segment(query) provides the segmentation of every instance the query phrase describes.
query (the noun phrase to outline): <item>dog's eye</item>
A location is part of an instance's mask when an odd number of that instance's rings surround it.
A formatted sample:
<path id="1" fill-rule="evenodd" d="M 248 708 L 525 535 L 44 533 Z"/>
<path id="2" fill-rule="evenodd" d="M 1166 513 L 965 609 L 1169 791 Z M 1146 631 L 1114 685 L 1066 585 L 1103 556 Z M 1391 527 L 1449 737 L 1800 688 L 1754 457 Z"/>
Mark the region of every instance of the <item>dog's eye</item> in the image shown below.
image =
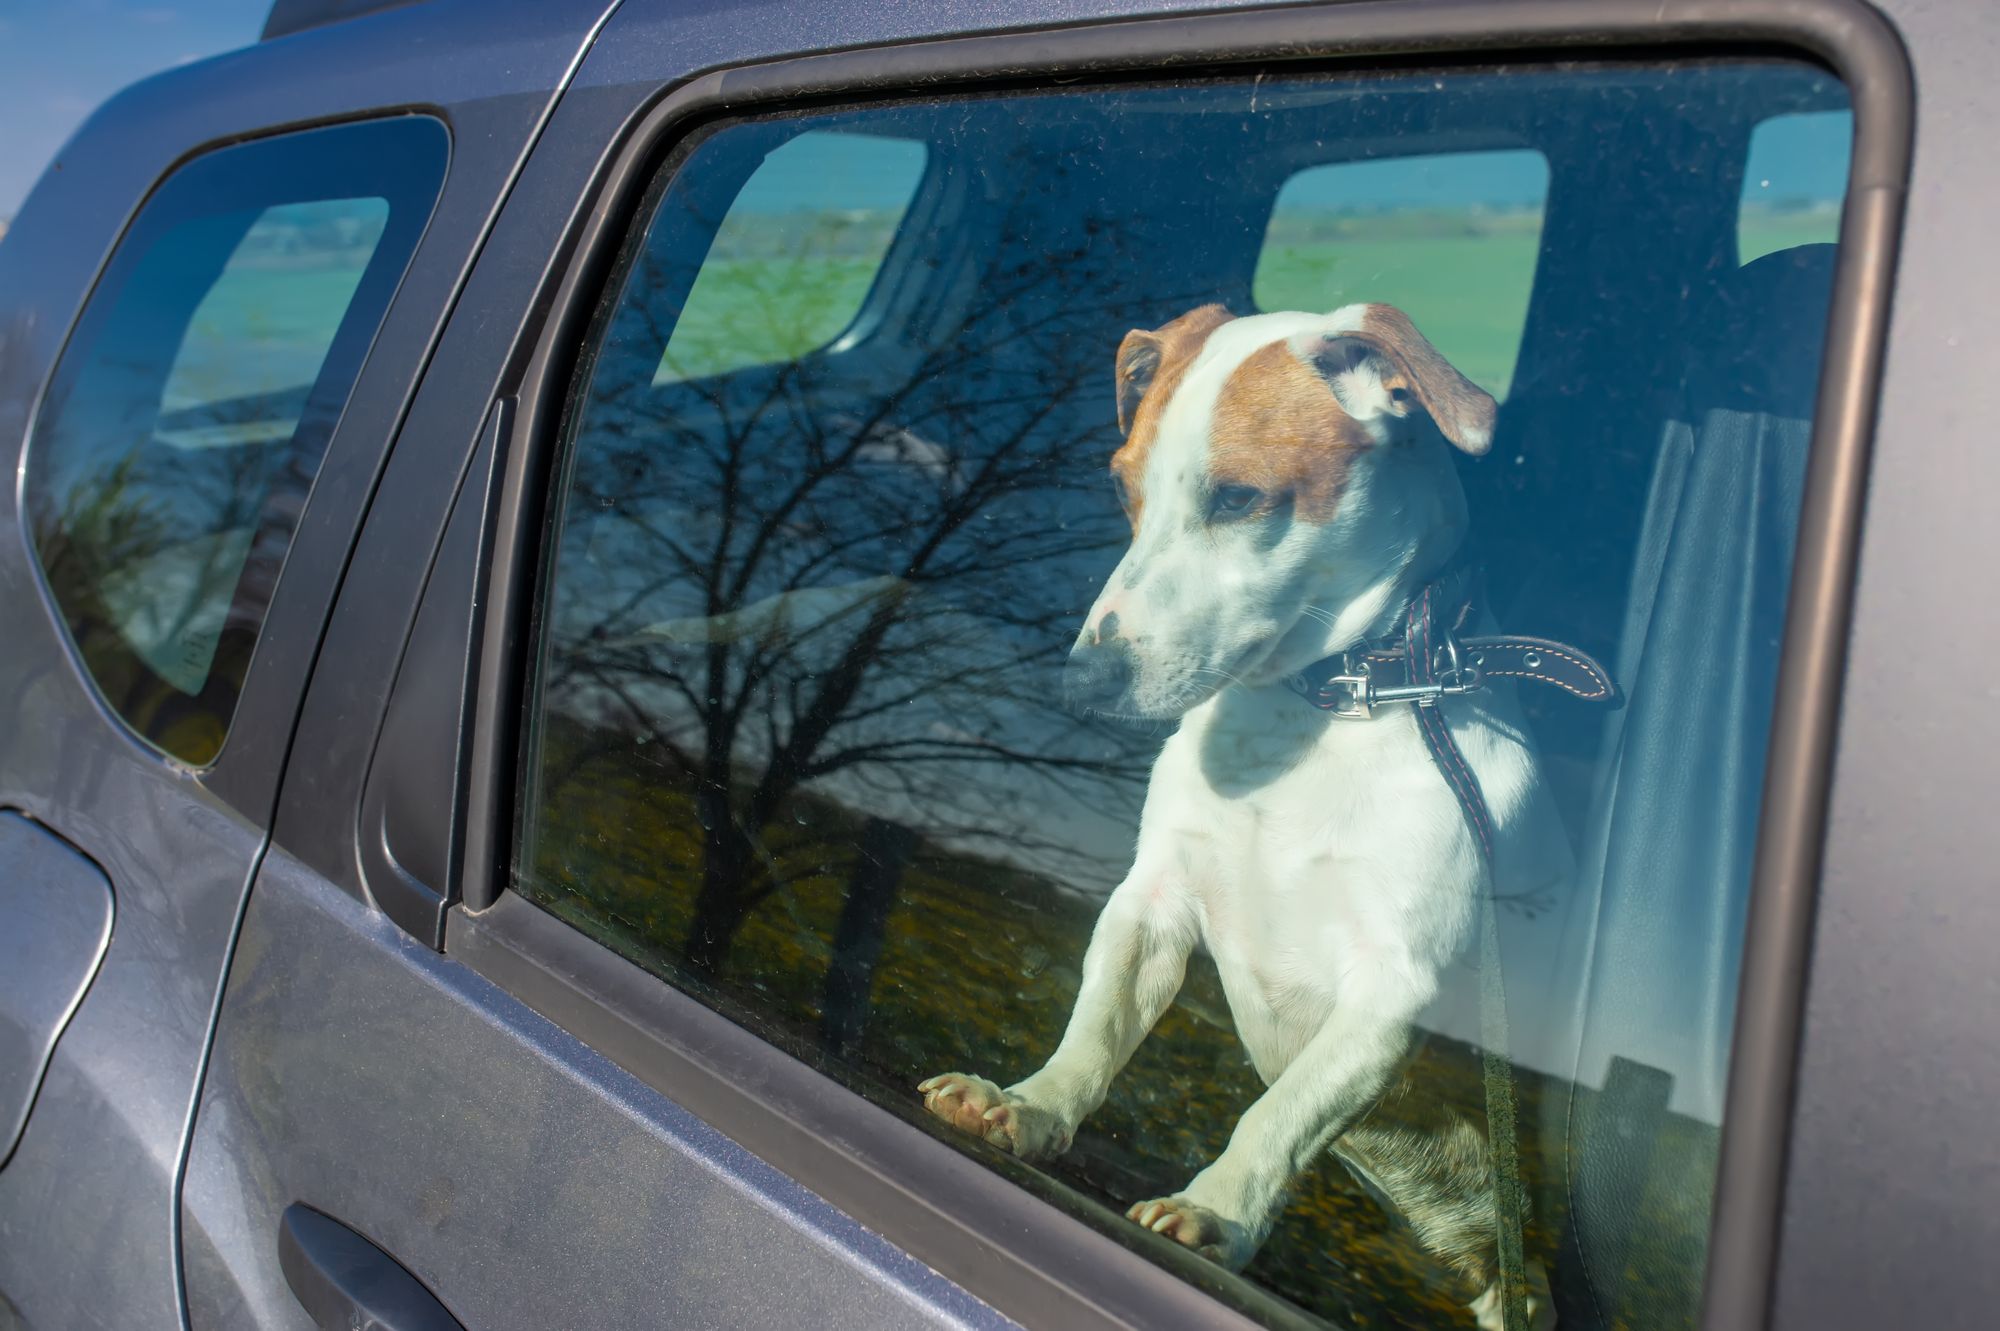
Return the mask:
<path id="1" fill-rule="evenodd" d="M 1238 516 L 1249 511 L 1261 497 L 1259 490 L 1246 486 L 1232 485 L 1218 487 L 1214 492 L 1211 503 L 1211 516 L 1216 517 Z"/>

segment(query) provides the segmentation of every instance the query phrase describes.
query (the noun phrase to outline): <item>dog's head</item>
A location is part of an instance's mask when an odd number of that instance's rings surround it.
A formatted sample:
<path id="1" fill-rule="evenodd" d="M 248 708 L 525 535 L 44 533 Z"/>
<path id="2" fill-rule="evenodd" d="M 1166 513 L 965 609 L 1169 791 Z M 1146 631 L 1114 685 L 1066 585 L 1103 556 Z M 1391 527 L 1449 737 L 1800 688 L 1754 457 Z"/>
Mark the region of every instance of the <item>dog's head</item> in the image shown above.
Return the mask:
<path id="1" fill-rule="evenodd" d="M 1111 468 L 1133 531 L 1132 544 L 1092 607 L 1069 660 L 1065 681 L 1074 705 L 1117 717 L 1175 718 L 1231 682 L 1264 685 L 1365 638 L 1419 577 L 1442 565 L 1463 538 L 1466 505 L 1445 444 L 1479 455 L 1490 445 L 1496 403 L 1445 360 L 1398 309 L 1363 303 L 1325 314 L 1277 313 L 1235 318 L 1217 304 L 1198 308 L 1155 330 L 1128 333 L 1116 357 L 1117 412 L 1124 439 Z"/>

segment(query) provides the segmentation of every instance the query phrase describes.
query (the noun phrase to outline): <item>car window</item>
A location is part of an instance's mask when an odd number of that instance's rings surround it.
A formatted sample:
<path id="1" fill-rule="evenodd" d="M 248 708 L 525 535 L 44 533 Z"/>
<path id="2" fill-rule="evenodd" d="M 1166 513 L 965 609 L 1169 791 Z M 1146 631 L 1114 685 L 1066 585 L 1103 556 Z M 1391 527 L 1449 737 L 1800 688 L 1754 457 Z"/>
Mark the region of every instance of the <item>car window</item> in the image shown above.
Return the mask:
<path id="1" fill-rule="evenodd" d="M 779 144 L 754 168 L 715 229 L 709 251 L 668 338 L 654 381 L 701 378 L 748 366 L 793 360 L 836 341 L 860 312 L 922 176 L 927 150 L 913 139 L 809 129 Z"/>
<path id="2" fill-rule="evenodd" d="M 1750 865 L 1831 271 L 1831 247 L 1795 244 L 1738 268 L 1734 246 L 1743 145 L 1774 116 L 1846 107 L 1841 85 L 1814 66 L 1762 59 L 1251 78 L 921 99 L 709 125 L 680 146 L 632 222 L 568 390 L 527 702 L 512 886 L 557 917 L 1039 1195 L 1259 1317 L 1285 1307 L 1345 1326 L 1499 1325 L 1503 1297 L 1582 1326 L 1688 1326 L 1697 1317 Z M 719 256 L 720 217 L 778 143 L 813 135 L 922 142 L 927 213 L 894 239 L 866 338 L 830 357 L 815 309 L 704 376 L 660 377 L 663 351 L 705 281 L 719 306 L 783 286 L 791 251 Z M 788 186 L 783 227 L 804 236 L 855 208 L 849 183 L 829 175 Z"/>
<path id="3" fill-rule="evenodd" d="M 329 435 L 428 216 L 444 170 L 446 135 L 434 119 L 413 117 L 282 136 L 200 156 L 160 185 L 114 255 L 59 363 L 30 444 L 26 495 L 37 555 L 68 631 L 104 698 L 138 733 L 177 759 L 203 766 L 218 754 L 283 560 Z"/>
<path id="4" fill-rule="evenodd" d="M 1498 399 L 1505 397 L 1526 318 L 1548 186 L 1547 162 L 1539 152 L 1519 149 L 1406 157 L 1371 157 L 1310 167 L 1290 177 L 1278 192 L 1253 281 L 1252 295 L 1258 310 L 1334 309 L 1353 300 L 1382 300 L 1401 307 L 1470 379 Z"/>
<path id="5" fill-rule="evenodd" d="M 1836 242 L 1842 202 L 1846 191 L 1849 153 L 1854 129 L 1851 111 L 1840 110 L 1787 114 L 1757 124 L 1750 136 L 1738 226 L 1740 257 L 1745 264 L 1765 254 L 1801 244 Z"/>

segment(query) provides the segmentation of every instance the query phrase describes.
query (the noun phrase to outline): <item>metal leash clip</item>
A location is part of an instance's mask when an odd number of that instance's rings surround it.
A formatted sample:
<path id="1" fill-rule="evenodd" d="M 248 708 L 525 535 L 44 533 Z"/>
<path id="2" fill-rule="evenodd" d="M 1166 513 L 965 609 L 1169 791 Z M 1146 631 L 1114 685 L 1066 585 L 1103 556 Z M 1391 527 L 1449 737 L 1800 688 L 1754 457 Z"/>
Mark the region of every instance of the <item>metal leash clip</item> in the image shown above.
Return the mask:
<path id="1" fill-rule="evenodd" d="M 1338 719 L 1371 720 L 1375 706 L 1390 703 L 1412 703 L 1418 706 L 1435 706 L 1440 698 L 1469 694 L 1483 687 L 1484 681 L 1479 658 L 1463 659 L 1456 639 L 1447 634 L 1433 664 L 1438 677 L 1430 683 L 1381 686 L 1374 684 L 1372 663 L 1349 652 L 1342 656 L 1342 673 L 1328 677 L 1319 685 L 1314 703 Z"/>

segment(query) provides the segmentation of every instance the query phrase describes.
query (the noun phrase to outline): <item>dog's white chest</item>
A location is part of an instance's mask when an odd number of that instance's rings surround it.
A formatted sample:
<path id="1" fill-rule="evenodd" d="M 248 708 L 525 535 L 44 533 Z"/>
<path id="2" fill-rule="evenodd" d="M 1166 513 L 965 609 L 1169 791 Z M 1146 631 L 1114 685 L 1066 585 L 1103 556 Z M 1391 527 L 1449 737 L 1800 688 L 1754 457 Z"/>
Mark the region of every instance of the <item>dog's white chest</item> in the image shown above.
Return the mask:
<path id="1" fill-rule="evenodd" d="M 1362 723 L 1329 720 L 1289 695 L 1232 691 L 1194 713 L 1162 752 L 1149 794 L 1141 844 L 1157 837 L 1198 901 L 1203 937 L 1220 970 L 1239 1033 L 1263 1077 L 1275 1078 L 1336 1004 L 1381 1004 L 1402 1009 L 1427 1001 L 1437 971 L 1463 944 L 1485 870 L 1462 814 L 1405 713 Z"/>

